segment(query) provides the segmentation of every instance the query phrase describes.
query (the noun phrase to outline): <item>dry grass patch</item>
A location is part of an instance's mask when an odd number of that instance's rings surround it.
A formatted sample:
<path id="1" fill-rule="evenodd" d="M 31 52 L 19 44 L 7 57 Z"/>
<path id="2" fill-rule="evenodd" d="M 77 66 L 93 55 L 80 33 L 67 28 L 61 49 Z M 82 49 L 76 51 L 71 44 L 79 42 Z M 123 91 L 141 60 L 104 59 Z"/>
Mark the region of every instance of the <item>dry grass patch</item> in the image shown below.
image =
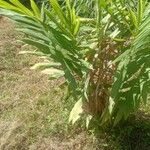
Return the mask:
<path id="1" fill-rule="evenodd" d="M 70 130 L 70 127 L 68 125 L 68 116 L 69 112 L 72 107 L 72 103 L 64 101 L 62 98 L 66 89 L 62 90 L 56 87 L 61 81 L 50 81 L 47 76 L 44 76 L 38 72 L 29 69 L 35 62 L 39 61 L 36 57 L 24 55 L 24 56 L 17 54 L 21 50 L 35 49 L 32 47 L 25 47 L 15 41 L 19 39 L 24 35 L 18 34 L 14 29 L 14 24 L 7 19 L 3 18 L 0 24 L 0 124 L 2 131 L 0 134 L 0 149 L 8 150 L 35 149 L 41 150 L 46 149 L 82 149 L 82 147 L 87 147 L 89 142 L 85 141 L 88 140 L 85 132 L 78 134 L 81 132 L 80 129 Z"/>

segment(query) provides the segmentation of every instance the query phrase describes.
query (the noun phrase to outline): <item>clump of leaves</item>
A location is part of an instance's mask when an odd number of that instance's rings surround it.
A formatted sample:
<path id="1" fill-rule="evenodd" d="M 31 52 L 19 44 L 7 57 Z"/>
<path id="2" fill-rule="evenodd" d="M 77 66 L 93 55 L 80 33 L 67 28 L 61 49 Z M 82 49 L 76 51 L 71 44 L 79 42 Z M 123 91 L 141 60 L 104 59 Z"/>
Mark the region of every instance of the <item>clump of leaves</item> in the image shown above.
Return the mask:
<path id="1" fill-rule="evenodd" d="M 18 29 L 29 37 L 21 40 L 25 43 L 34 46 L 38 49 L 35 51 L 26 51 L 20 53 L 27 53 L 36 55 L 45 59 L 46 61 L 36 64 L 31 68 L 35 69 L 39 69 L 44 73 L 49 75 L 53 79 L 65 77 L 65 82 L 68 86 L 70 97 L 73 97 L 77 101 L 74 106 L 70 114 L 70 122 L 75 123 L 81 116 L 85 116 L 87 126 L 93 117 L 99 118 L 101 125 L 107 123 L 115 125 L 122 120 L 127 119 L 129 115 L 138 109 L 141 102 L 146 103 L 150 85 L 150 34 L 150 3 L 146 0 L 131 1 L 121 0 L 112 0 L 108 1 L 100 0 L 85 1 L 73 0 L 66 0 L 63 2 L 59 2 L 56 0 L 49 0 L 49 6 L 43 4 L 40 10 L 34 1 L 35 0 L 30 0 L 31 5 L 31 9 L 27 8 L 18 1 L 20 0 L 10 0 L 10 4 L 4 0 L 0 0 L 0 14 L 8 17 L 14 20 L 22 26 Z"/>

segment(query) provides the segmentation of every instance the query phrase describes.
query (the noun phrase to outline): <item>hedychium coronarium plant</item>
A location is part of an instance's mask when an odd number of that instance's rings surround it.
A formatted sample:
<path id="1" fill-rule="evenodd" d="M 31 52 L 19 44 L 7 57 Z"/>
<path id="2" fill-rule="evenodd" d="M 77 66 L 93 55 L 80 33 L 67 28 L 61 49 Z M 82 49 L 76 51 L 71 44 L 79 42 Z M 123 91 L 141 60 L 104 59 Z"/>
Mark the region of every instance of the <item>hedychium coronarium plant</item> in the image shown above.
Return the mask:
<path id="1" fill-rule="evenodd" d="M 49 5 L 43 4 L 40 10 L 34 1 L 35 0 L 30 0 L 31 7 L 27 8 L 17 0 L 10 0 L 9 3 L 3 0 L 0 0 L 0 14 L 8 17 L 20 24 L 19 30 L 27 35 L 22 41 L 25 43 L 36 47 L 37 51 L 25 51 L 20 53 L 27 53 L 36 55 L 47 60 L 46 62 L 38 63 L 33 66 L 32 69 L 38 69 L 47 74 L 53 79 L 64 77 L 69 90 L 68 91 L 70 96 L 74 98 L 76 102 L 70 114 L 69 121 L 74 124 L 80 117 L 84 116 L 86 119 L 87 126 L 92 118 L 99 118 L 100 122 L 100 125 L 109 124 L 116 125 L 122 120 L 126 120 L 130 114 L 136 111 L 141 103 L 146 104 L 150 87 L 150 3 L 146 0 L 129 1 L 125 0 L 90 0 L 92 1 L 84 0 L 66 0 L 62 1 L 54 0 L 49 0 Z"/>

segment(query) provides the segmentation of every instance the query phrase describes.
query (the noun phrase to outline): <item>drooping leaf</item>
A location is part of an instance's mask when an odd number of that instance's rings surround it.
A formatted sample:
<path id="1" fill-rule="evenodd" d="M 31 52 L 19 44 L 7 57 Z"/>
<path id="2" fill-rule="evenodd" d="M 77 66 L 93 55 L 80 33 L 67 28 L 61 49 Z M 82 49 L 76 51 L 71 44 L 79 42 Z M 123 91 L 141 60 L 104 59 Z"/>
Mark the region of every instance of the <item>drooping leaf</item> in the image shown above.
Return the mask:
<path id="1" fill-rule="evenodd" d="M 48 62 L 50 63 L 46 62 L 42 62 L 44 63 L 36 63 L 33 67 L 32 65 L 31 69 L 39 70 L 43 70 L 47 68 L 56 67 L 60 67 L 61 64 L 60 63 L 56 63 L 50 62 L 52 63 Z"/>
<path id="2" fill-rule="evenodd" d="M 71 110 L 69 118 L 69 122 L 73 124 L 80 118 L 82 113 L 83 113 L 83 107 L 82 109 L 83 105 L 83 102 L 81 97 L 75 104 L 72 110 Z"/>
<path id="3" fill-rule="evenodd" d="M 49 75 L 49 77 L 53 79 L 57 79 L 64 76 L 64 72 L 61 70 L 60 70 L 53 68 L 48 68 L 41 71 L 41 73 L 48 75 Z"/>

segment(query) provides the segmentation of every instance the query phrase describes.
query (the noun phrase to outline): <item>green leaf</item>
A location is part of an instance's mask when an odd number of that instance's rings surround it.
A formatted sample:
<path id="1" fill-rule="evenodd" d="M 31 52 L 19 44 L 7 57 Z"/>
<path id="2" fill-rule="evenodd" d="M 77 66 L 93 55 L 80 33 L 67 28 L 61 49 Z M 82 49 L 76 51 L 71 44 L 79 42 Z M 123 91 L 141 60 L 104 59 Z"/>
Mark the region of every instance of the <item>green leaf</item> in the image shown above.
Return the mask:
<path id="1" fill-rule="evenodd" d="M 54 54 L 54 52 L 53 52 L 51 47 L 42 41 L 33 40 L 28 38 L 25 39 L 23 39 L 21 40 L 25 43 L 36 47 L 41 51 L 46 54 L 51 54 L 49 53 Z"/>
<path id="2" fill-rule="evenodd" d="M 35 0 L 30 0 L 31 6 L 32 9 L 36 17 L 40 20 L 41 19 L 40 12 L 40 11 L 38 7 L 34 1 Z"/>
<path id="3" fill-rule="evenodd" d="M 146 104 L 148 99 L 148 95 L 150 90 L 149 91 L 150 88 L 146 82 L 144 85 L 143 83 L 142 92 L 143 93 L 141 93 L 144 104 Z"/>
<path id="4" fill-rule="evenodd" d="M 132 19 L 133 20 L 131 20 L 136 28 L 137 30 L 138 28 L 138 22 L 137 18 L 136 13 L 132 11 L 133 10 L 129 8 L 129 12 Z"/>
<path id="5" fill-rule="evenodd" d="M 19 0 L 11 0 L 9 1 L 17 7 L 21 9 L 19 10 L 22 10 L 24 13 L 25 14 L 29 16 L 34 16 L 32 11 L 29 10 L 29 9 L 19 2 Z M 9 9 L 9 8 L 8 7 L 8 9 Z"/>
<path id="6" fill-rule="evenodd" d="M 116 116 L 115 117 L 114 121 L 113 126 L 116 126 L 121 120 L 122 118 L 123 120 L 124 114 L 123 110 L 124 111 L 125 111 L 123 107 L 119 108 L 117 109 L 119 109 Z"/>
<path id="7" fill-rule="evenodd" d="M 31 29 L 26 28 L 28 29 L 22 28 L 18 29 L 17 30 L 22 32 L 35 38 L 39 40 L 42 40 L 48 43 L 50 43 L 50 40 L 44 33 L 40 33 L 35 31 Z"/>
<path id="8" fill-rule="evenodd" d="M 44 9 L 44 10 L 46 14 L 49 18 L 49 19 L 55 23 L 59 30 L 66 34 L 67 35 L 72 38 L 72 36 L 66 29 L 63 25 L 59 23 L 59 20 L 55 17 L 57 16 L 52 15 L 50 11 L 46 9 Z"/>
<path id="9" fill-rule="evenodd" d="M 24 13 L 24 11 L 17 7 L 13 5 L 12 5 L 9 3 L 5 1 L 1 0 L 0 3 L 0 7 L 5 9 L 12 10 L 18 12 Z"/>
<path id="10" fill-rule="evenodd" d="M 144 9 L 144 1 L 142 0 L 138 0 L 138 11 L 137 9 L 138 17 L 138 24 L 140 24 L 142 20 Z"/>
<path id="11" fill-rule="evenodd" d="M 66 25 L 69 29 L 70 28 L 68 22 L 68 21 L 61 8 L 60 5 L 59 5 L 57 0 L 49 0 L 56 14 L 59 18 L 64 25 L 65 23 L 65 27 Z"/>

